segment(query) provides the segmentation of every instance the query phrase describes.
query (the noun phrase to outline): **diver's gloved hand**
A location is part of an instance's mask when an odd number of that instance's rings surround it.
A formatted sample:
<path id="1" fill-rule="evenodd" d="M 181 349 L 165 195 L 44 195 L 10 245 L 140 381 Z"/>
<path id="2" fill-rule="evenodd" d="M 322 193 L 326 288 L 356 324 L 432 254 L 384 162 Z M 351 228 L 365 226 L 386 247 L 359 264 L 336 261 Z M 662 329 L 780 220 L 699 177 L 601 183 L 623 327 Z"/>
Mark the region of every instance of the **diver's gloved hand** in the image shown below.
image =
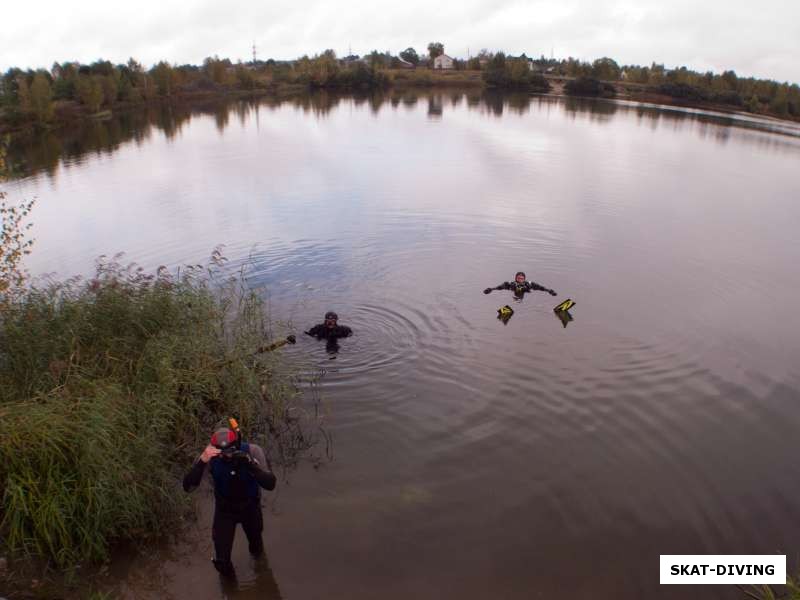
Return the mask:
<path id="1" fill-rule="evenodd" d="M 487 288 L 482 292 L 485 294 L 489 294 L 492 290 L 492 288 Z"/>
<path id="2" fill-rule="evenodd" d="M 557 294 L 553 289 L 548 290 L 548 291 L 551 296 L 557 296 Z"/>

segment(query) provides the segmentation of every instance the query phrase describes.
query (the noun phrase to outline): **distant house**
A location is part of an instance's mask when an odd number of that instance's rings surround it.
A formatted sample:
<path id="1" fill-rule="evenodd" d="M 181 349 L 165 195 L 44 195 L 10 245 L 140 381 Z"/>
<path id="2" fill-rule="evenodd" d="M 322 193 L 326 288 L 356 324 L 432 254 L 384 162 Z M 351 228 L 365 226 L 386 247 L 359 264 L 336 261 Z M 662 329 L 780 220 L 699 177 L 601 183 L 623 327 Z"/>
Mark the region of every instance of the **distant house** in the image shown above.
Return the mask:
<path id="1" fill-rule="evenodd" d="M 433 60 L 433 69 L 444 70 L 450 70 L 454 69 L 454 62 L 452 58 L 445 54 L 441 54 Z"/>
<path id="2" fill-rule="evenodd" d="M 620 75 L 620 79 L 623 81 L 625 81 L 629 78 L 627 70 L 623 69 Z"/>

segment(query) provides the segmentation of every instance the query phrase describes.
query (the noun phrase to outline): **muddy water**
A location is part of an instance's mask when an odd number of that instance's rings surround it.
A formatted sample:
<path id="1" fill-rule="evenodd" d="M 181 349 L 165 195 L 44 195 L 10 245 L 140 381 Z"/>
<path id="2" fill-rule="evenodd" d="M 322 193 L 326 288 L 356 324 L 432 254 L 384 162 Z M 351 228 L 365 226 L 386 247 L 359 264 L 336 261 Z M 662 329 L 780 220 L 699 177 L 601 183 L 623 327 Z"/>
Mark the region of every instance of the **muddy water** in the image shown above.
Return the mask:
<path id="1" fill-rule="evenodd" d="M 800 477 L 794 440 L 800 423 L 800 270 L 800 176 L 800 129 L 779 122 L 633 104 L 455 93 L 357 98 L 311 97 L 280 103 L 236 104 L 138 114 L 52 137 L 17 142 L 13 149 L 20 178 L 9 187 L 13 198 L 37 196 L 33 272 L 88 273 L 96 256 L 121 251 L 147 268 L 202 261 L 216 244 L 269 296 L 272 315 L 300 333 L 333 308 L 356 333 L 335 351 L 304 335 L 286 354 L 320 369 L 335 457 L 316 468 L 304 462 L 265 501 L 268 562 L 253 563 L 240 533 L 235 550 L 239 587 L 223 589 L 210 566 L 210 499 L 200 497 L 201 515 L 183 543 L 117 568 L 123 597 L 224 598 L 533 598 L 740 598 L 735 588 L 663 588 L 658 585 L 659 554 L 787 554 L 794 568 L 800 549 Z M 480 293 L 521 270 L 560 295 L 532 294 L 519 303 L 507 292 Z M 577 302 L 566 328 L 551 308 L 568 296 Z M 516 312 L 505 326 L 496 317 L 497 309 L 508 302 Z"/>

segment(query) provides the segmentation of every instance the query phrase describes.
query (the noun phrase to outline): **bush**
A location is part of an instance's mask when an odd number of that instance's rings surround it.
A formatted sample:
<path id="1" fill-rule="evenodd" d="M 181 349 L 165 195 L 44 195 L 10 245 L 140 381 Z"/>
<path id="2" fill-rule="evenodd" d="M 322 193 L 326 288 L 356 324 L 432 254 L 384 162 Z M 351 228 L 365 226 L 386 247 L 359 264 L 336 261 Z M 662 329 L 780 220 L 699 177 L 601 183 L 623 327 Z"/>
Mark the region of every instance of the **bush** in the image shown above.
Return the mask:
<path id="1" fill-rule="evenodd" d="M 569 95 L 578 96 L 606 97 L 607 98 L 616 96 L 616 89 L 611 85 L 589 77 L 580 77 L 566 83 L 565 88 L 565 93 Z"/>
<path id="2" fill-rule="evenodd" d="M 680 99 L 698 101 L 705 101 L 709 99 L 710 95 L 707 91 L 687 84 L 679 83 L 676 84 L 670 83 L 659 85 L 657 91 L 662 94 L 667 95 L 673 98 Z"/>
<path id="3" fill-rule="evenodd" d="M 219 255 L 208 269 L 190 268 L 175 277 L 162 268 L 155 276 L 114 262 L 99 262 L 96 277 L 88 282 L 76 280 L 29 289 L 0 316 L 0 482 L 2 491 L 0 543 L 10 554 L 42 557 L 65 569 L 82 561 L 106 559 L 114 542 L 147 538 L 171 530 L 188 503 L 179 486 L 180 476 L 207 439 L 208 432 L 225 415 L 236 415 L 249 433 L 271 429 L 280 440 L 289 404 L 297 393 L 277 354 L 253 354 L 270 335 L 260 298 L 233 280 L 217 280 Z M 294 429 L 285 434 L 295 442 L 303 437 Z"/>
<path id="4" fill-rule="evenodd" d="M 532 72 L 527 59 L 509 59 L 502 53 L 497 53 L 491 58 L 482 74 L 483 79 L 489 88 L 527 90 L 545 92 L 550 90 L 550 84 L 541 74 Z"/>

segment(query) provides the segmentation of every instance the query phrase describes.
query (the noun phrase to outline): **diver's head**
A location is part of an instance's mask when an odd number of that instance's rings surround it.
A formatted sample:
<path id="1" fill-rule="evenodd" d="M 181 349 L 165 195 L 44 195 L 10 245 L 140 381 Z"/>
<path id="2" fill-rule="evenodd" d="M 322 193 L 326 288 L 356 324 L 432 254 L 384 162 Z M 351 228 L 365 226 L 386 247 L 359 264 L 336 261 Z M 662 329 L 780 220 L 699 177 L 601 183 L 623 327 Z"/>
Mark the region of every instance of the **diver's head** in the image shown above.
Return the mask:
<path id="1" fill-rule="evenodd" d="M 324 323 L 327 328 L 332 328 L 336 327 L 338 319 L 338 314 L 332 311 L 328 311 L 324 317 Z"/>
<path id="2" fill-rule="evenodd" d="M 226 428 L 221 428 L 214 432 L 211 437 L 211 445 L 220 450 L 222 458 L 229 458 L 239 450 L 241 446 L 239 438 L 233 430 Z"/>
<path id="3" fill-rule="evenodd" d="M 516 273 L 515 278 L 516 283 L 524 283 L 526 277 L 525 273 L 520 271 Z"/>

